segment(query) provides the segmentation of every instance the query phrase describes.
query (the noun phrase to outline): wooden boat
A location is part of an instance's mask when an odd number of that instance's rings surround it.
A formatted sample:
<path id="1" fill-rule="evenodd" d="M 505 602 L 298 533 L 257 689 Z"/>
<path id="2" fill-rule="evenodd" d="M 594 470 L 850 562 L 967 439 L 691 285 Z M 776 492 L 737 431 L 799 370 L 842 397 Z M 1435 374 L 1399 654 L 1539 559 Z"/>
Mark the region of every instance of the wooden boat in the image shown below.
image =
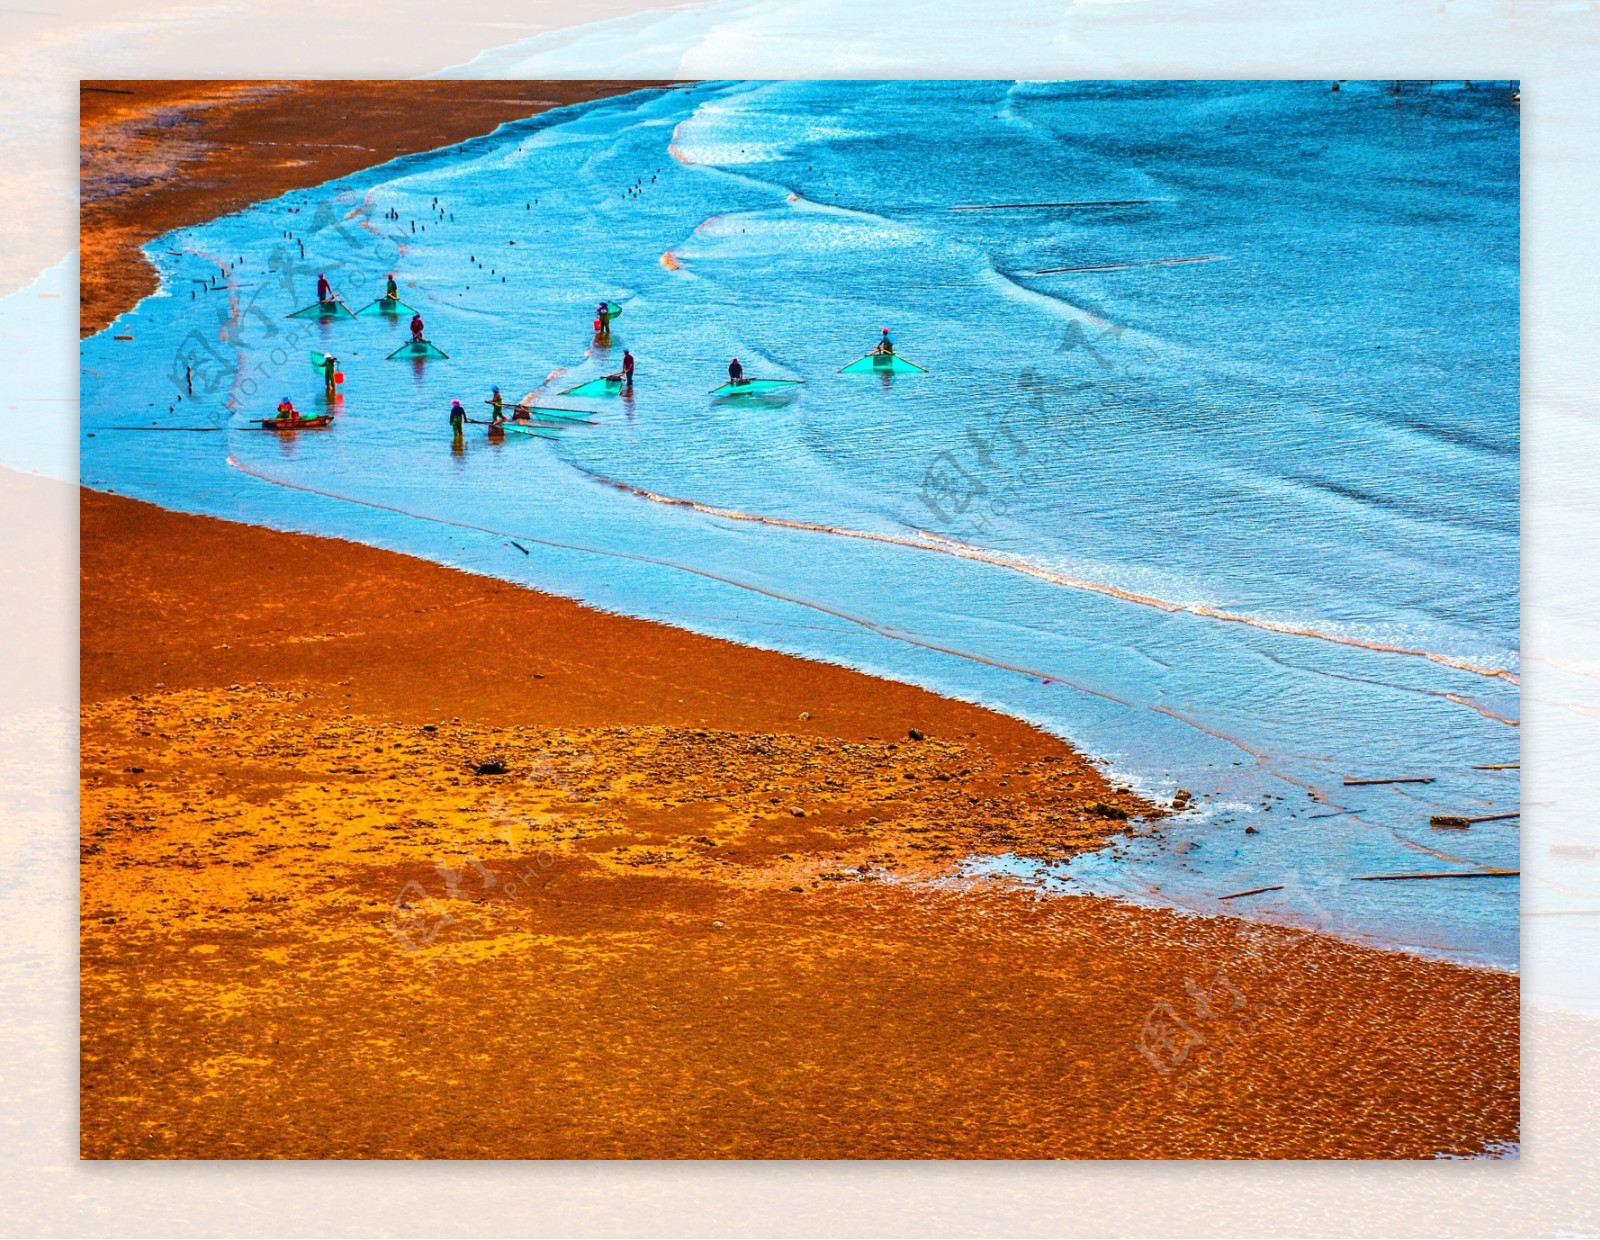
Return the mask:
<path id="1" fill-rule="evenodd" d="M 329 426 L 333 420 L 333 414 L 304 417 L 298 419 L 274 418 L 258 420 L 261 427 L 266 430 L 279 431 L 294 431 L 304 429 L 317 429 Z"/>

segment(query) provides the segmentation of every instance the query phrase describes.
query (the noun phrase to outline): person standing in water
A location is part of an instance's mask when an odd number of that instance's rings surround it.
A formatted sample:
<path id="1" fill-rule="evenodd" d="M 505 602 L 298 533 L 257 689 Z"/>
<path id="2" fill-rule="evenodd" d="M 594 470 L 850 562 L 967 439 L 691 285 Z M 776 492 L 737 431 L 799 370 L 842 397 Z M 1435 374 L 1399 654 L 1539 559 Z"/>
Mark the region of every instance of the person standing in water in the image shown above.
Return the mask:
<path id="1" fill-rule="evenodd" d="M 419 312 L 413 314 L 413 318 L 410 322 L 411 339 L 413 343 L 418 343 L 423 342 L 423 337 L 424 325 L 423 320 Z"/>
<path id="2" fill-rule="evenodd" d="M 330 354 L 324 354 L 324 361 L 322 365 L 326 394 L 330 397 L 337 395 L 337 382 L 338 374 L 336 357 Z"/>
<path id="3" fill-rule="evenodd" d="M 317 297 L 319 302 L 327 302 L 333 300 L 333 296 L 331 284 L 323 273 L 319 273 L 317 284 Z"/>
<path id="4" fill-rule="evenodd" d="M 597 306 L 595 323 L 596 331 L 601 334 L 607 334 L 609 331 L 612 312 L 608 301 L 603 301 Z"/>
<path id="5" fill-rule="evenodd" d="M 392 301 L 398 301 L 398 287 L 393 273 L 389 273 L 386 280 L 385 295 L 385 299 Z"/>
<path id="6" fill-rule="evenodd" d="M 466 412 L 459 399 L 452 400 L 449 416 L 449 423 L 454 437 L 459 438 L 463 435 L 466 416 Z"/>
<path id="7" fill-rule="evenodd" d="M 631 352 L 625 349 L 622 359 L 621 368 L 621 376 L 624 389 L 631 389 L 633 385 L 635 361 Z"/>
<path id="8" fill-rule="evenodd" d="M 873 354 L 881 354 L 892 355 L 894 352 L 894 347 L 889 335 L 889 329 L 886 327 L 881 330 L 881 338 L 873 350 Z"/>
<path id="9" fill-rule="evenodd" d="M 744 380 L 744 374 L 742 366 L 738 359 L 734 357 L 728 367 L 728 373 L 730 382 L 735 383 L 742 383 Z"/>
<path id="10" fill-rule="evenodd" d="M 493 386 L 490 400 L 491 408 L 491 425 L 498 425 L 505 422 L 504 404 L 501 389 L 497 386 Z"/>

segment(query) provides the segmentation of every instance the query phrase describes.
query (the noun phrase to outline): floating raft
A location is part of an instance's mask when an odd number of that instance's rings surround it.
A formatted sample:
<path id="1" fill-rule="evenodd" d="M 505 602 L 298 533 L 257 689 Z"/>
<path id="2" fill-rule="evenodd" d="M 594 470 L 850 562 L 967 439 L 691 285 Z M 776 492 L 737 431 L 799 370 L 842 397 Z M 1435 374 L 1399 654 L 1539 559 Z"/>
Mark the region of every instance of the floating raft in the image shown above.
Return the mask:
<path id="1" fill-rule="evenodd" d="M 802 384 L 801 380 L 762 378 L 753 377 L 737 381 L 730 380 L 713 389 L 710 395 L 737 396 L 767 394 L 789 390 Z"/>
<path id="2" fill-rule="evenodd" d="M 387 315 L 398 315 L 408 312 L 414 312 L 414 308 L 397 298 L 382 297 L 364 306 L 361 310 L 354 312 L 358 316 Z"/>
<path id="3" fill-rule="evenodd" d="M 343 317 L 355 317 L 355 315 L 341 299 L 336 298 L 326 301 L 320 301 L 286 316 L 290 318 L 316 318 L 325 319 Z"/>
<path id="4" fill-rule="evenodd" d="M 873 352 L 840 369 L 838 373 L 850 375 L 875 373 L 882 374 L 915 373 L 926 373 L 926 368 L 912 362 L 898 354 Z"/>
<path id="5" fill-rule="evenodd" d="M 624 389 L 623 379 L 619 372 L 582 383 L 572 388 L 562 391 L 559 395 L 570 395 L 578 397 L 612 396 L 620 394 Z"/>
<path id="6" fill-rule="evenodd" d="M 448 355 L 430 342 L 424 340 L 420 341 L 409 341 L 390 354 L 386 360 L 403 359 L 447 359 Z"/>
<path id="7" fill-rule="evenodd" d="M 319 415 L 311 417 L 303 417 L 298 420 L 280 419 L 276 418 L 259 420 L 261 427 L 266 430 L 279 431 L 292 431 L 302 429 L 318 429 L 330 425 L 333 419 L 331 415 Z"/>

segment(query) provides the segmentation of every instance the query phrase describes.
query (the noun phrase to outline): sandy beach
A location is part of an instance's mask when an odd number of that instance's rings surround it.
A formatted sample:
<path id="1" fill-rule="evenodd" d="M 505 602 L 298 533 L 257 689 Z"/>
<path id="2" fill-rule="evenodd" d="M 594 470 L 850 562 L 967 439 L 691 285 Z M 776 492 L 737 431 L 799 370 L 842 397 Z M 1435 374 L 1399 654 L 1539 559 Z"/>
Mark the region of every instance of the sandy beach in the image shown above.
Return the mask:
<path id="1" fill-rule="evenodd" d="M 1473 1153 L 1519 1137 L 1517 979 L 1233 919 L 1199 919 L 962 876 L 963 858 L 1004 854 L 1052 860 L 1160 826 L 1163 810 L 1110 783 L 1069 746 L 1013 718 L 829 665 L 745 648 L 350 543 L 261 530 L 82 492 L 82 1155 L 92 1158 L 1131 1158 L 1425 1157 Z M 635 83 L 433 83 L 440 123 L 421 125 L 366 83 L 217 86 L 105 83 L 85 96 L 84 331 L 94 331 L 151 287 L 138 245 L 164 230 L 411 150 L 461 139 L 533 108 Z M 308 97 L 361 119 L 366 147 L 300 145 L 262 182 L 260 143 L 311 141 Z M 149 178 L 121 184 L 130 132 Z"/>

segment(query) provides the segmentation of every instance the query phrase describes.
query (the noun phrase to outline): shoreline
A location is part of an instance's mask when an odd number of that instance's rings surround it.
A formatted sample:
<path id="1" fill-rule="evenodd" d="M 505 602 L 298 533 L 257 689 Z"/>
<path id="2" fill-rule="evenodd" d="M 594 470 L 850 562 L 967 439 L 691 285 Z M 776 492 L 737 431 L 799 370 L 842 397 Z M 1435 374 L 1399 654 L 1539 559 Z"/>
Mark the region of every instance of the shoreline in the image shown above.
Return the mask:
<path id="1" fill-rule="evenodd" d="M 84 490 L 82 750 L 81 1120 L 83 1157 L 1180 1158 L 1412 1157 L 1470 1153 L 1518 1138 L 1518 979 L 1267 925 L 1135 907 L 1096 897 L 1050 898 L 1011 882 L 952 876 L 964 857 L 1007 852 L 1051 857 L 1093 846 L 1126 823 L 1082 812 L 1105 793 L 1097 772 L 1061 742 L 1018 721 L 912 687 L 620 616 L 360 544 L 259 529 Z M 582 617 L 584 642 L 527 659 L 485 665 L 478 651 L 571 618 Z M 887 732 L 909 717 L 925 739 Z"/>
<path id="2" fill-rule="evenodd" d="M 1008 854 L 1050 859 L 1097 847 L 1154 808 L 1111 786 L 1083 756 L 1030 724 L 912 686 L 619 615 L 385 550 L 178 513 L 83 488 L 82 1152 L 84 1157 L 1423 1157 L 1517 1140 L 1517 976 L 1424 960 L 1237 918 L 1198 918 L 1089 897 L 1047 898 L 1009 882 L 951 878 L 961 857 Z M 137 237 L 229 210 L 267 122 L 310 131 L 298 88 L 325 103 L 369 84 L 215 85 L 201 105 L 179 91 L 183 150 L 152 143 L 154 163 L 204 172 L 146 194 L 137 186 L 85 200 L 84 324 L 153 278 Z M 281 173 L 270 194 L 354 171 L 347 147 L 321 147 Z M 479 100 L 512 84 L 437 82 Z M 527 647 L 528 633 L 580 633 L 569 645 Z M 414 134 L 425 150 L 473 135 Z M 377 128 L 393 100 L 360 100 Z M 519 83 L 527 94 L 596 83 Z M 1324 1106 L 1342 1118 L 1336 1132 L 1314 1122 Z"/>

